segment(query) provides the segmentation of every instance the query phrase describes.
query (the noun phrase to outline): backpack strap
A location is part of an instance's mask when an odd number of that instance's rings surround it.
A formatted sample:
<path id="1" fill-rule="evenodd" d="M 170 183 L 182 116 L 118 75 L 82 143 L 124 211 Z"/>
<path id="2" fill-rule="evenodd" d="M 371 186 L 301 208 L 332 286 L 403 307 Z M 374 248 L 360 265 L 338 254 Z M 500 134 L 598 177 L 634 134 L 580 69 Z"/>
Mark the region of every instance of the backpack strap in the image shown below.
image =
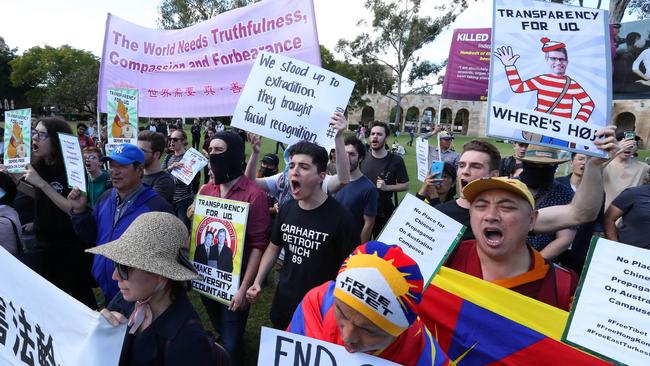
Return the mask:
<path id="1" fill-rule="evenodd" d="M 563 89 L 554 102 L 551 106 L 545 113 L 551 114 L 564 97 L 566 94 L 568 90 L 572 80 L 569 76 L 565 76 L 565 84 Z"/>

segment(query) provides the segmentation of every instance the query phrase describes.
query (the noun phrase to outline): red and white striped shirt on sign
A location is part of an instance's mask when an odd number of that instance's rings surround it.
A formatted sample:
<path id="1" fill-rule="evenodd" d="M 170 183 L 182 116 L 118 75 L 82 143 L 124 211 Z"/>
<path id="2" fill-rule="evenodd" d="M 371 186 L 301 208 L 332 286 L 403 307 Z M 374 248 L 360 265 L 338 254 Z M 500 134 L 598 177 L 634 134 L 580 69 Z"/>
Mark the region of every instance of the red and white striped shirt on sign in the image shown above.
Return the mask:
<path id="1" fill-rule="evenodd" d="M 551 114 L 554 115 L 567 118 L 572 118 L 572 113 L 573 99 L 575 98 L 581 106 L 581 107 L 574 119 L 587 122 L 593 111 L 595 105 L 592 99 L 578 83 L 569 77 L 550 74 L 540 75 L 524 81 L 522 81 L 515 66 L 506 66 L 505 69 L 511 88 L 515 93 L 523 93 L 531 91 L 537 91 L 537 106 L 535 110 L 546 113 L 559 97 L 565 86 L 568 80 L 570 80 L 570 84 L 566 93 Z"/>

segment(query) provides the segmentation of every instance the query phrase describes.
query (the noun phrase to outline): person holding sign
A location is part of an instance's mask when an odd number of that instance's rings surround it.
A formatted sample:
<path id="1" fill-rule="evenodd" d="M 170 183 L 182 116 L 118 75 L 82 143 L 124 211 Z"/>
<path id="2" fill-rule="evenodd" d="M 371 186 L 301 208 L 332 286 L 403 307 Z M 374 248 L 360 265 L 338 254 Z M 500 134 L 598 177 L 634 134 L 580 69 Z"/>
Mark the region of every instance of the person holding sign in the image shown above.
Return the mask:
<path id="1" fill-rule="evenodd" d="M 184 165 L 182 161 L 186 152 L 186 147 L 188 143 L 187 139 L 187 135 L 182 129 L 175 129 L 170 133 L 169 142 L 169 147 L 172 151 L 165 159 L 162 169 L 170 173 L 174 170 L 179 169 L 183 169 Z M 191 223 L 187 217 L 186 213 L 188 208 L 193 202 L 194 194 L 192 187 L 200 181 L 199 173 L 194 178 L 190 185 L 186 184 L 176 177 L 174 177 L 175 185 L 175 191 L 173 197 L 174 207 L 178 216 L 186 225 L 189 230 Z"/>
<path id="2" fill-rule="evenodd" d="M 107 258 L 116 264 L 111 277 L 118 283 L 120 291 L 101 313 L 113 327 L 127 322 L 128 328 L 120 357 L 120 365 L 228 365 L 227 357 L 222 350 L 218 349 L 204 328 L 186 293 L 189 288 L 189 281 L 200 277 L 185 255 L 183 245 L 187 241 L 188 233 L 183 223 L 171 213 L 152 213 L 141 214 L 117 240 L 86 250 L 90 253 Z"/>
<path id="3" fill-rule="evenodd" d="M 87 247 L 103 244 L 119 238 L 133 220 L 141 214 L 152 211 L 173 212 L 171 205 L 160 196 L 150 187 L 143 185 L 141 179 L 143 173 L 144 153 L 133 144 L 120 144 L 109 155 L 102 158 L 103 163 L 108 161 L 110 175 L 113 187 L 102 195 L 92 210 L 87 209 L 88 198 L 75 188 L 68 194 L 69 210 L 75 232 L 84 242 Z M 113 263 L 107 258 L 100 256 L 95 256 L 93 263 L 92 273 L 108 302 L 119 292 L 116 281 L 111 278 L 114 268 Z"/>
<path id="4" fill-rule="evenodd" d="M 572 118 L 572 108 L 574 99 L 581 105 L 574 119 L 587 123 L 594 109 L 595 105 L 592 99 L 579 83 L 566 75 L 569 59 L 567 49 L 564 43 L 544 37 L 540 39 L 543 51 L 551 73 L 536 76 L 530 79 L 523 81 L 520 77 L 515 63 L 520 56 L 515 54 L 510 46 L 506 46 L 496 49 L 494 55 L 504 65 L 510 86 L 514 93 L 524 93 L 532 91 L 537 91 L 537 104 L 534 110 L 566 118 Z M 542 136 L 538 141 L 532 141 L 562 146 L 568 146 L 568 142 L 546 136 Z M 528 140 L 536 138 L 534 136 L 523 136 Z"/>
<path id="5" fill-rule="evenodd" d="M 417 263 L 407 255 L 396 245 L 388 245 L 374 240 L 356 248 L 341 266 L 335 281 L 329 281 L 309 291 L 305 296 L 295 312 L 287 331 L 340 345 L 343 345 L 349 353 L 366 352 L 401 365 L 416 366 L 450 365 L 449 360 L 418 315 L 417 304 L 421 301 L 424 282 Z"/>
<path id="6" fill-rule="evenodd" d="M 267 195 L 243 174 L 243 165 L 245 160 L 244 143 L 238 135 L 230 132 L 218 132 L 210 142 L 210 168 L 212 175 L 209 183 L 201 187 L 199 194 L 250 203 L 246 230 L 241 268 L 244 269 L 239 288 L 232 299 L 229 307 L 202 295 L 201 299 L 214 327 L 220 335 L 220 341 L 231 356 L 235 365 L 243 364 L 244 348 L 244 333 L 249 311 L 249 304 L 246 298 L 246 290 L 252 285 L 258 270 L 261 258 L 268 245 L 268 230 L 270 223 Z M 229 272 L 233 271 L 233 254 L 226 241 L 226 233 L 223 228 L 214 233 L 206 234 L 206 243 L 208 235 L 213 237 L 208 254 L 205 246 L 197 246 L 194 259 L 204 257 L 208 265 L 211 260 L 216 262 L 217 269 Z"/>
<path id="7" fill-rule="evenodd" d="M 561 309 L 569 310 L 579 277 L 573 271 L 567 270 L 545 260 L 539 252 L 526 244 L 528 233 L 534 228 L 538 213 L 535 207 L 535 200 L 525 184 L 518 180 L 504 177 L 479 179 L 467 185 L 464 190 L 464 196 L 470 203 L 470 215 L 471 227 L 476 239 L 462 242 L 447 261 L 446 266 L 497 284 Z"/>

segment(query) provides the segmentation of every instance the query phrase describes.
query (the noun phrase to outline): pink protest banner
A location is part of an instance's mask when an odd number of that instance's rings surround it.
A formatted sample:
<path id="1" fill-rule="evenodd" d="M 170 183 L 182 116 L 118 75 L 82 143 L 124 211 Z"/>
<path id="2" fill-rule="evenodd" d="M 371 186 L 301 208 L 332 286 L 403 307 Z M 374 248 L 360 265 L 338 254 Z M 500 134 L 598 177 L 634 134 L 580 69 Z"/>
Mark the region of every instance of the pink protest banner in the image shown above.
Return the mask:
<path id="1" fill-rule="evenodd" d="M 98 110 L 106 113 L 108 89 L 113 88 L 139 89 L 139 117 L 192 117 L 232 115 L 255 58 L 263 51 L 283 54 L 315 65 L 320 66 L 320 54 L 312 0 L 267 0 L 249 6 L 233 10 L 188 28 L 177 30 L 161 30 L 142 27 L 110 14 L 107 19 L 98 91 Z"/>
<path id="2" fill-rule="evenodd" d="M 443 99 L 482 101 L 487 100 L 487 93 L 489 81 L 490 52 L 491 42 L 491 28 L 479 28 L 475 29 L 454 29 L 443 85 L 442 94 Z"/>

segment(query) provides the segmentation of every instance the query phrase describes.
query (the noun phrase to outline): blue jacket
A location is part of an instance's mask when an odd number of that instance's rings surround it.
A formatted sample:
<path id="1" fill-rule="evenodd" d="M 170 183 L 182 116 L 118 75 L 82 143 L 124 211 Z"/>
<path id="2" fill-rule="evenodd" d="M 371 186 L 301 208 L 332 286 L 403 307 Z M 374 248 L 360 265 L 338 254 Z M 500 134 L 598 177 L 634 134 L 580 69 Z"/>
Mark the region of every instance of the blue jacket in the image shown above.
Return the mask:
<path id="1" fill-rule="evenodd" d="M 133 202 L 127 209 L 119 220 L 113 226 L 113 219 L 116 211 L 117 193 L 115 188 L 108 190 L 101 195 L 92 211 L 87 211 L 81 214 L 72 214 L 71 218 L 75 232 L 89 247 L 106 243 L 118 239 L 135 218 L 144 213 L 155 211 L 174 213 L 173 207 L 149 186 L 144 186 L 143 190 L 139 193 Z M 103 293 L 108 303 L 119 290 L 116 282 L 112 278 L 114 267 L 113 262 L 105 257 L 99 255 L 95 255 L 93 263 L 92 273 Z"/>

